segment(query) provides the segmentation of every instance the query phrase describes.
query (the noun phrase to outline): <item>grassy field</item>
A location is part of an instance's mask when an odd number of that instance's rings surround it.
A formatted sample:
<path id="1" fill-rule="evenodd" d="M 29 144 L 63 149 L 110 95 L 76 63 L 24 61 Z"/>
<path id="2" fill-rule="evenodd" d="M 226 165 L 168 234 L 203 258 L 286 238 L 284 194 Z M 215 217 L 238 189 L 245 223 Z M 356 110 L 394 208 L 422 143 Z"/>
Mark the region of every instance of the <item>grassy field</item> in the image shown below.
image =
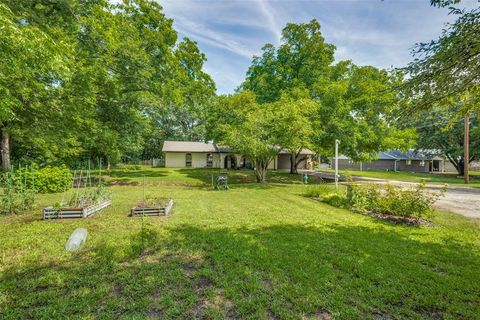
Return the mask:
<path id="1" fill-rule="evenodd" d="M 439 184 L 464 185 L 463 177 L 457 177 L 455 173 L 447 173 L 443 174 L 435 173 L 413 173 L 403 172 L 381 171 L 370 171 L 348 170 L 340 170 L 340 173 L 349 176 L 359 176 L 382 179 L 393 180 L 408 182 L 417 182 L 425 181 L 426 183 Z M 471 172 L 470 183 L 468 186 L 473 187 L 480 187 L 480 172 Z M 334 170 L 321 170 L 330 173 Z"/>
<path id="2" fill-rule="evenodd" d="M 0 217 L 0 319 L 46 319 L 69 318 L 102 319 L 184 318 L 221 319 L 399 319 L 475 319 L 480 313 L 480 221 L 440 212 L 433 219 L 435 227 L 414 227 L 398 226 L 329 206 L 302 196 L 304 186 L 300 184 L 299 178 L 276 172 L 271 178 L 273 183 L 263 186 L 252 184 L 253 176 L 248 170 L 229 173 L 232 183 L 230 191 L 214 191 L 208 188 L 210 171 L 194 170 L 143 169 L 138 171 L 117 171 L 112 173 L 113 205 L 99 214 L 84 220 L 40 221 L 40 210 L 25 214 Z M 128 218 L 129 209 L 141 200 L 143 188 L 139 183 L 145 179 L 147 194 L 175 198 L 174 214 L 166 218 L 150 217 L 145 219 L 144 253 L 140 253 L 141 218 Z M 64 251 L 65 242 L 76 227 L 86 227 L 90 233 L 86 244 L 78 253 Z M 61 194 L 39 196 L 39 207 L 60 200 Z"/>

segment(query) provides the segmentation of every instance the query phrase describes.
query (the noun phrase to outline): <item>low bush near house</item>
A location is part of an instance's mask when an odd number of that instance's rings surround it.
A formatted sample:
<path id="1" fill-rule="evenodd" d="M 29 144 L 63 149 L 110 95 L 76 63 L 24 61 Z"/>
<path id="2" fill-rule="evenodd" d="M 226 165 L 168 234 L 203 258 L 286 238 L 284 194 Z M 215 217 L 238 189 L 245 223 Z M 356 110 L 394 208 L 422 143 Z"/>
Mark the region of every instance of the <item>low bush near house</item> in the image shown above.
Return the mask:
<path id="1" fill-rule="evenodd" d="M 38 167 L 24 168 L 17 170 L 14 176 L 15 184 L 26 184 L 28 188 L 32 189 L 39 193 L 50 193 L 63 192 L 71 186 L 73 176 L 69 169 L 64 165 L 55 167 L 49 166 L 39 169 Z"/>

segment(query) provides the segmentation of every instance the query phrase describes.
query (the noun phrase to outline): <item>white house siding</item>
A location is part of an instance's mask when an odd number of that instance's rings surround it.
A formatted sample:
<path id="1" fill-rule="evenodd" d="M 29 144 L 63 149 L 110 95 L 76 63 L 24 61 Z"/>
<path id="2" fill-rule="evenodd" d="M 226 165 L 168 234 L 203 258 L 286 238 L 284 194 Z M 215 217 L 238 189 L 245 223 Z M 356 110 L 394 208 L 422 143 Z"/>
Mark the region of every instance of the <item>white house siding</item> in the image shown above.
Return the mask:
<path id="1" fill-rule="evenodd" d="M 290 167 L 290 155 L 288 154 L 280 154 L 278 157 L 278 163 L 277 165 L 278 169 L 284 170 L 288 169 L 289 171 Z"/>
<path id="2" fill-rule="evenodd" d="M 192 167 L 195 168 L 203 168 L 207 166 L 207 160 L 206 162 L 207 153 L 191 153 L 192 155 Z"/>
<path id="3" fill-rule="evenodd" d="M 185 167 L 186 153 L 176 153 L 166 152 L 165 155 L 165 167 L 170 168 L 183 168 Z"/>

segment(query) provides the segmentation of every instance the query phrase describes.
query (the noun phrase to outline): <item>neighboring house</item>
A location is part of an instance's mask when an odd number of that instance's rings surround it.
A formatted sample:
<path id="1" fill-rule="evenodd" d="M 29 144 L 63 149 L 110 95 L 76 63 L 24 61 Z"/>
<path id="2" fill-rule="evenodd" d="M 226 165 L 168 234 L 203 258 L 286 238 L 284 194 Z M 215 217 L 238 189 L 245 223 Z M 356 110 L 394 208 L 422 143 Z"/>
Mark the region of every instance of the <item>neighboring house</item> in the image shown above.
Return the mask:
<path id="1" fill-rule="evenodd" d="M 445 172 L 447 166 L 448 171 L 450 169 L 448 160 L 438 156 L 434 156 L 411 150 L 405 153 L 397 150 L 385 152 L 379 152 L 377 160 L 369 162 L 355 162 L 345 156 L 339 156 L 338 163 L 339 170 L 362 170 L 366 171 L 370 170 L 385 171 L 421 172 Z M 335 169 L 335 162 L 332 158 L 332 168 Z"/>
<path id="2" fill-rule="evenodd" d="M 242 168 L 252 168 L 252 165 L 248 158 L 230 151 L 228 147 L 219 146 L 213 143 L 186 141 L 165 141 L 162 150 L 165 156 L 165 167 L 174 168 L 221 168 L 225 169 Z M 272 161 L 269 166 L 269 169 L 290 169 L 290 154 L 286 151 L 282 150 Z M 299 156 L 306 159 L 299 164 L 298 168 L 311 168 L 312 158 L 315 153 L 307 149 L 303 149 Z"/>

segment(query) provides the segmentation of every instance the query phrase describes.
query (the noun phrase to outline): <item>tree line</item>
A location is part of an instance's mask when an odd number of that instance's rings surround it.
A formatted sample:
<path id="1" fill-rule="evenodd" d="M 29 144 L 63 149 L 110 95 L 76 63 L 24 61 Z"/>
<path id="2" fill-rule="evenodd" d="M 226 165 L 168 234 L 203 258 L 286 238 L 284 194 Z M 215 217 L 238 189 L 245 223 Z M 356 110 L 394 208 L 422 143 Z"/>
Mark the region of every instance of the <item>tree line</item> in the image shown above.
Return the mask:
<path id="1" fill-rule="evenodd" d="M 124 160 L 158 156 L 160 152 L 159 142 L 166 138 L 199 140 L 204 137 L 203 109 L 215 97 L 215 83 L 202 69 L 206 58 L 195 42 L 187 38 L 180 40 L 172 25 L 173 21 L 165 16 L 160 5 L 153 1 L 141 0 L 125 1 L 115 4 L 105 0 L 80 1 L 76 0 L 53 1 L 45 0 L 5 0 L 0 5 L 0 21 L 2 29 L 0 36 L 0 86 L 2 105 L 0 113 L 1 148 L 3 169 L 8 170 L 12 160 L 46 163 L 58 161 L 68 163 L 80 158 L 102 158 L 108 164 Z"/>
<path id="2" fill-rule="evenodd" d="M 215 83 L 203 69 L 206 58 L 195 42 L 187 38 L 179 40 L 171 19 L 167 18 L 158 2 L 147 0 L 128 0 L 113 4 L 105 0 L 21 1 L 7 0 L 0 3 L 0 51 L 0 83 L 1 99 L 0 120 L 2 167 L 8 171 L 12 161 L 33 161 L 39 163 L 70 163 L 78 159 L 103 159 L 107 164 L 160 157 L 162 141 L 169 139 L 201 141 L 214 140 L 248 157 L 255 165 L 258 182 L 265 182 L 268 163 L 281 149 L 291 153 L 291 173 L 296 173 L 302 149 L 309 148 L 324 156 L 332 156 L 335 139 L 341 140 L 340 151 L 355 161 L 372 161 L 380 150 L 418 148 L 443 152 L 462 175 L 464 162 L 461 118 L 468 113 L 473 141 L 467 162 L 480 156 L 478 112 L 479 18 L 478 9 L 467 11 L 451 7 L 451 13 L 458 16 L 456 22 L 448 26 L 438 40 L 415 46 L 413 52 L 415 58 L 405 69 L 388 71 L 369 66 L 358 66 L 350 61 L 334 61 L 335 46 L 325 41 L 318 21 L 285 25 L 280 45 L 265 44 L 260 55 L 254 57 L 243 82 L 233 95 L 215 95 Z M 454 6 L 459 0 L 431 0 L 433 6 Z"/>

